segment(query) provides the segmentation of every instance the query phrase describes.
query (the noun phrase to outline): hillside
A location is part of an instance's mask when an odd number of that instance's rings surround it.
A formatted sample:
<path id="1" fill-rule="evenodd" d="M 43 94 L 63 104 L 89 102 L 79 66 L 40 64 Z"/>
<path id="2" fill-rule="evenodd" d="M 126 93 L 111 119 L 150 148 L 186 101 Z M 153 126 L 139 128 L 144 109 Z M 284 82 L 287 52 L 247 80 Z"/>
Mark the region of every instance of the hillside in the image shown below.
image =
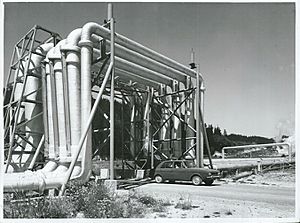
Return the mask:
<path id="1" fill-rule="evenodd" d="M 222 132 L 219 126 L 215 127 L 214 126 L 210 124 L 211 125 L 206 125 L 206 129 L 209 142 L 212 155 L 216 151 L 221 152 L 222 148 L 226 146 L 237 146 L 242 145 L 257 144 L 270 143 L 274 143 L 275 141 L 271 138 L 267 138 L 259 136 L 248 136 L 237 134 L 231 134 L 227 135 L 227 131 L 224 129 Z M 206 155 L 207 151 L 205 151 Z"/>

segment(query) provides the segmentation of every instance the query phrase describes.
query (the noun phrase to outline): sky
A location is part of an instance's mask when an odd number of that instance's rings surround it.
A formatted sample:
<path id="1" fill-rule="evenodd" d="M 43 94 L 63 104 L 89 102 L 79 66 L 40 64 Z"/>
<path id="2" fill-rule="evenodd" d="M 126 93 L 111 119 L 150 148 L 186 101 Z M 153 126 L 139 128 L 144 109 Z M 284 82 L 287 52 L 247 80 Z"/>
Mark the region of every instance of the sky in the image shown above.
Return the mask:
<path id="1" fill-rule="evenodd" d="M 205 82 L 205 122 L 226 130 L 228 134 L 232 133 L 248 135 L 256 135 L 268 137 L 274 137 L 280 134 L 292 134 L 295 117 L 295 9 L 294 3 L 250 3 L 246 4 L 216 3 L 114 3 L 114 16 L 116 20 L 116 32 L 134 40 L 185 65 L 189 65 L 191 47 L 195 51 L 196 63 L 198 63 Z M 81 27 L 86 23 L 92 21 L 102 24 L 107 15 L 107 3 L 5 3 L 4 14 L 4 70 L 7 75 L 10 58 L 12 54 L 14 44 L 31 28 L 36 24 L 58 33 L 63 37 L 76 28 Z"/>

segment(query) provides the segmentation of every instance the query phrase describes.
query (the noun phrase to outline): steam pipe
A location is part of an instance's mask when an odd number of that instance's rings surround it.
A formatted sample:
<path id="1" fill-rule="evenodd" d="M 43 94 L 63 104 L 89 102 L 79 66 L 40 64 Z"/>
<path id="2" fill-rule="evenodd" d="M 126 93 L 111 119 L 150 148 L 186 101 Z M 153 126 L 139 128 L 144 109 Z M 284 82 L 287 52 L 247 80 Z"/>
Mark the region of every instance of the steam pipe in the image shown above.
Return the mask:
<path id="1" fill-rule="evenodd" d="M 158 83 L 162 83 L 166 85 L 171 86 L 172 82 L 171 79 L 167 78 L 164 76 L 156 72 L 144 67 L 133 63 L 121 58 L 117 57 L 115 57 L 115 67 L 132 73 L 138 73 L 138 76 L 154 81 Z M 99 50 L 95 50 L 93 51 L 100 54 L 100 52 Z"/>
<path id="2" fill-rule="evenodd" d="M 286 146 L 288 147 L 288 151 L 289 161 L 293 160 L 292 159 L 291 154 L 291 144 L 286 142 L 282 143 L 275 143 L 263 144 L 247 145 L 239 146 L 235 146 L 223 147 L 222 150 L 222 159 L 225 159 L 225 150 L 233 149 L 237 149 L 258 148 L 262 147 L 279 146 Z"/>
<path id="3" fill-rule="evenodd" d="M 126 80 L 128 81 L 132 80 L 131 81 L 137 82 L 143 85 L 150 86 L 157 90 L 158 90 L 160 85 L 155 82 L 153 82 L 153 80 L 146 79 L 142 77 L 141 77 L 137 74 L 136 73 L 128 72 L 118 68 L 115 68 L 115 72 L 116 76 L 120 77 L 121 80 L 126 81 Z M 107 70 L 109 65 L 106 64 L 103 69 L 104 73 Z M 102 65 L 101 61 L 99 64 Z"/>
<path id="4" fill-rule="evenodd" d="M 99 103 L 101 99 L 103 93 L 105 89 L 105 86 L 107 82 L 110 75 L 110 73 L 112 69 L 112 63 L 111 63 L 106 73 L 102 84 L 98 94 L 95 102 L 91 111 L 88 119 L 86 123 L 87 123 L 84 130 L 82 134 L 78 145 L 77 150 L 73 157 L 73 159 L 71 163 L 65 178 L 64 178 L 62 186 L 60 193 L 60 195 L 63 195 L 66 187 L 66 185 L 70 179 L 74 167 L 79 155 L 81 151 L 86 138 L 88 134 L 90 129 L 91 123 L 95 114 Z"/>
<path id="5" fill-rule="evenodd" d="M 67 100 L 69 111 L 71 111 L 69 118 L 70 124 L 65 127 L 70 129 L 70 134 L 71 154 L 75 152 L 78 144 L 81 133 L 81 112 L 80 108 L 81 104 L 81 97 L 80 74 L 80 47 L 78 47 L 78 43 L 80 39 L 81 35 L 81 28 L 77 28 L 68 35 L 66 39 L 66 44 L 61 47 L 61 51 L 66 56 L 65 60 L 66 66 L 66 74 L 68 74 L 67 83 L 67 89 L 69 95 L 66 97 L 73 100 Z M 71 157 L 68 157 L 64 160 L 67 162 L 71 162 Z"/>
<path id="6" fill-rule="evenodd" d="M 195 71 L 191 70 L 183 65 L 173 60 L 154 51 L 140 44 L 121 35 L 116 33 L 115 36 L 115 43 L 116 43 L 129 49 L 137 52 L 156 61 L 166 65 L 175 69 L 185 74 L 194 78 L 196 77 L 196 75 Z M 86 42 L 90 42 L 91 44 L 91 39 L 90 39 L 92 34 L 96 34 L 106 39 L 110 39 L 110 31 L 106 28 L 96 23 L 90 22 L 83 26 L 81 41 Z M 199 78 L 202 79 L 202 77 Z"/>
<path id="7" fill-rule="evenodd" d="M 142 55 L 134 51 L 128 49 L 124 47 L 117 44 L 115 44 L 115 55 L 120 58 L 124 59 L 128 61 L 156 72 L 168 77 L 172 79 L 175 79 L 184 84 L 186 75 L 183 73 L 173 68 Z M 92 38 L 91 38 L 93 42 L 98 42 L 103 39 L 102 38 L 96 35 L 92 35 Z M 107 49 L 111 45 L 109 41 L 105 41 Z"/>
<path id="8" fill-rule="evenodd" d="M 62 163 L 60 160 L 60 165 L 53 161 L 49 161 L 44 168 L 35 172 L 30 172 L 30 171 L 23 173 L 6 174 L 4 179 L 7 179 L 4 184 L 4 192 L 11 192 L 27 190 L 35 190 L 42 191 L 46 189 L 55 188 L 59 188 L 64 181 L 67 169 L 68 169 L 68 163 Z M 72 173 L 70 177 L 76 177 L 81 176 L 82 171 L 80 166 L 75 163 L 72 168 Z M 60 43 L 61 44 L 65 43 L 62 40 Z M 76 40 L 72 41 L 76 43 Z M 56 59 L 55 57 L 51 59 Z M 54 48 L 51 49 L 54 51 Z M 80 36 L 80 34 L 76 36 Z M 56 93 L 54 90 L 54 94 Z M 49 71 L 49 66 L 48 69 Z"/>

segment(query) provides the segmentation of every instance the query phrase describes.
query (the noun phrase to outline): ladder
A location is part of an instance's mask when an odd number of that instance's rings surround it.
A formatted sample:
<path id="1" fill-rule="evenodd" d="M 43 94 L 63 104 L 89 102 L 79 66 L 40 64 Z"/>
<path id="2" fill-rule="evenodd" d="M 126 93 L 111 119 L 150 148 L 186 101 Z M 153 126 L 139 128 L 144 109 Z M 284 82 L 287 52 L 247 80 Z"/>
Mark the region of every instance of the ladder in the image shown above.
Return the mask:
<path id="1" fill-rule="evenodd" d="M 58 34 L 48 30 L 40 26 L 36 25 L 26 33 L 16 44 L 11 58 L 10 65 L 4 91 L 4 151 L 6 167 L 4 172 L 7 172 L 8 168 L 11 163 L 13 155 L 19 155 L 18 160 L 19 160 L 18 167 L 21 168 L 29 164 L 21 162 L 23 154 L 34 154 L 37 147 L 31 142 L 29 140 L 29 135 L 38 135 L 42 136 L 44 132 L 37 132 L 27 131 L 24 127 L 33 120 L 43 115 L 43 111 L 26 120 L 21 114 L 21 110 L 25 108 L 24 103 L 42 104 L 42 101 L 34 100 L 30 99 L 29 96 L 36 93 L 40 93 L 43 87 L 39 87 L 38 89 L 28 93 L 25 89 L 27 84 L 28 77 L 32 76 L 42 80 L 41 70 L 41 66 L 32 66 L 31 61 L 32 55 L 35 54 L 45 58 L 45 54 L 37 52 L 36 49 L 41 45 L 45 43 L 50 43 L 57 44 L 61 38 Z M 24 144 L 33 148 L 29 151 L 25 151 Z M 17 87 L 19 96 L 15 97 Z M 21 150 L 15 151 L 16 148 L 21 148 Z M 17 164 L 11 164 L 15 166 Z"/>

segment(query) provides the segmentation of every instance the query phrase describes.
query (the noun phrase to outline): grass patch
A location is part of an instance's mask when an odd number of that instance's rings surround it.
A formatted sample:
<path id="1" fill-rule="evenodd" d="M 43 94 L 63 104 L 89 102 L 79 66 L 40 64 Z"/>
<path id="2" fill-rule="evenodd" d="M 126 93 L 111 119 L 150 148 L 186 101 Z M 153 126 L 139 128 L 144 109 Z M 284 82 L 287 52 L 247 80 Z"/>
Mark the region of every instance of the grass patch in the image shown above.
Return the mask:
<path id="1" fill-rule="evenodd" d="M 192 207 L 192 203 L 190 199 L 189 198 L 186 200 L 180 199 L 179 202 L 175 205 L 175 209 L 176 208 L 184 210 L 191 210 L 193 206 Z"/>
<path id="2" fill-rule="evenodd" d="M 26 194 L 16 193 L 12 196 L 7 193 L 4 197 L 4 218 L 73 218 L 77 217 L 88 218 L 139 218 L 144 217 L 147 212 L 155 210 L 158 212 L 164 208 L 161 201 L 156 200 L 150 196 L 141 196 L 135 192 L 120 196 L 115 194 L 109 193 L 106 187 L 102 184 L 90 182 L 82 186 L 76 183 L 69 184 L 66 191 L 66 195 L 62 197 L 50 197 L 45 195 L 34 198 L 32 197 L 26 197 Z"/>

